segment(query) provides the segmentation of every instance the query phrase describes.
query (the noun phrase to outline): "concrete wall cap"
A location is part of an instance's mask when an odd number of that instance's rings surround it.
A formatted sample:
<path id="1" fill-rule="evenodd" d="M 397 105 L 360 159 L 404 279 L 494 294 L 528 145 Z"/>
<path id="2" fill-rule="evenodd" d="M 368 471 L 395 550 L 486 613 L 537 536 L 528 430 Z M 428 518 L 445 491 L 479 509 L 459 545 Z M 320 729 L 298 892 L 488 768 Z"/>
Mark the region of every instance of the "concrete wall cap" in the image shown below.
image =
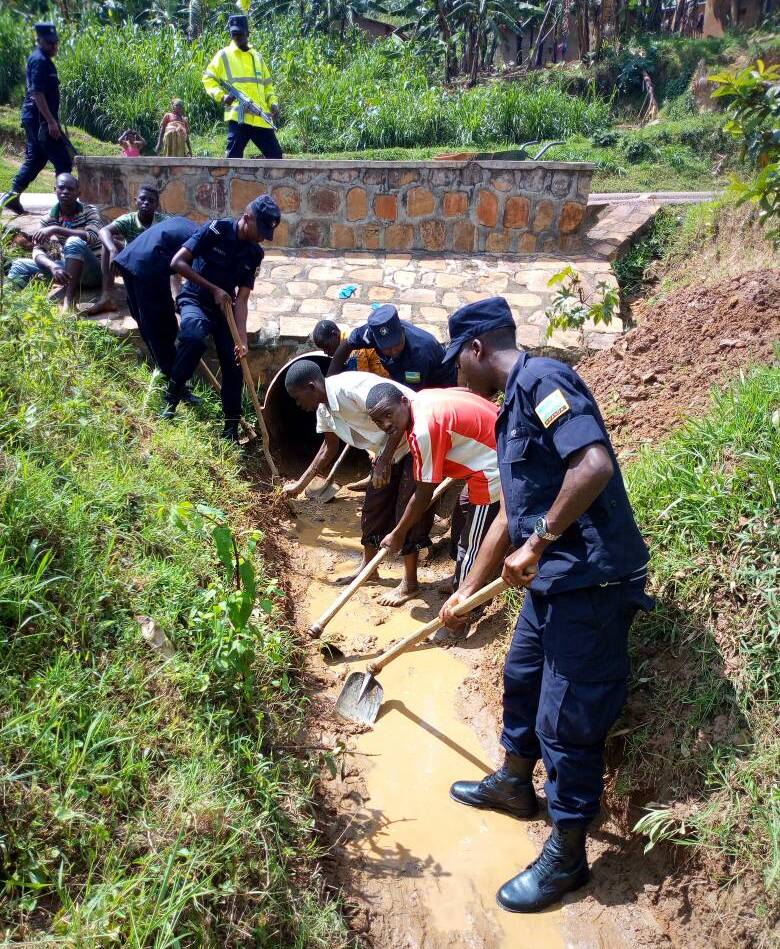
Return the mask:
<path id="1" fill-rule="evenodd" d="M 236 169 L 279 168 L 323 170 L 354 169 L 381 169 L 390 171 L 400 169 L 460 169 L 470 164 L 488 170 L 558 170 L 595 172 L 597 165 L 587 162 L 471 160 L 430 160 L 408 161 L 298 159 L 293 158 L 278 160 L 258 159 L 194 158 L 176 158 L 152 156 L 143 156 L 136 158 L 121 158 L 122 170 L 181 167 L 195 171 L 199 168 L 219 168 Z M 108 166 L 117 166 L 119 158 L 111 156 L 76 156 L 77 167 Z"/>

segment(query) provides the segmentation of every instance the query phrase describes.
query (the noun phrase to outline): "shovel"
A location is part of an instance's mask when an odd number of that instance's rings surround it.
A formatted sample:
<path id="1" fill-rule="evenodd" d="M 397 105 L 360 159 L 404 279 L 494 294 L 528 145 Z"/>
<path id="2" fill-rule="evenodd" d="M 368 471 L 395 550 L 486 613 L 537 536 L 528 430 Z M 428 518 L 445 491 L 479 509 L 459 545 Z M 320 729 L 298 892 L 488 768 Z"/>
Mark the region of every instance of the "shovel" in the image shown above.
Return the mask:
<path id="1" fill-rule="evenodd" d="M 333 466 L 323 485 L 318 488 L 306 488 L 306 497 L 326 503 L 327 503 L 335 497 L 338 491 L 338 486 L 334 484 L 335 476 L 339 468 L 349 452 L 351 446 L 347 444 L 342 451 Z"/>
<path id="2" fill-rule="evenodd" d="M 368 665 L 366 673 L 356 672 L 349 675 L 336 703 L 336 709 L 342 717 L 360 724 L 372 725 L 376 720 L 383 698 L 383 688 L 375 676 L 395 658 L 419 643 L 443 626 L 438 617 L 427 624 L 389 649 Z M 463 615 L 484 604 L 505 590 L 507 586 L 503 579 L 498 578 L 462 602 L 454 611 L 457 616 Z"/>
<path id="3" fill-rule="evenodd" d="M 319 638 L 327 625 L 357 590 L 362 586 L 365 581 L 377 568 L 389 553 L 388 548 L 381 548 L 370 562 L 366 564 L 349 585 L 334 602 L 319 618 L 316 622 L 309 626 L 308 631 L 313 638 Z M 432 496 L 430 504 L 434 504 L 438 499 L 448 488 L 452 482 L 451 478 L 447 478 L 438 485 Z"/>
<path id="4" fill-rule="evenodd" d="M 254 381 L 252 377 L 247 358 L 244 353 L 239 360 L 245 385 L 248 391 L 254 407 L 260 435 L 261 448 L 271 472 L 272 479 L 279 480 L 279 471 L 271 455 L 269 447 L 269 437 Z M 235 344 L 240 353 L 243 349 L 243 345 L 236 325 L 232 303 L 226 302 L 223 309 L 226 320 Z"/>

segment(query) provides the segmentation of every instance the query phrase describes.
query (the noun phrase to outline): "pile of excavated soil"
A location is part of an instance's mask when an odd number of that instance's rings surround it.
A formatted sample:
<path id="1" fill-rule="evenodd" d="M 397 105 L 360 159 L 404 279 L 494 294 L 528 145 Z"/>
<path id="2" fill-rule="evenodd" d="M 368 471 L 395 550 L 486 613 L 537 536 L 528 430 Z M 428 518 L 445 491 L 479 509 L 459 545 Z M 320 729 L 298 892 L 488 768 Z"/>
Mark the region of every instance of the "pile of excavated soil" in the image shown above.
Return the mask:
<path id="1" fill-rule="evenodd" d="M 597 398 L 618 452 L 635 449 L 646 443 L 653 443 L 679 426 L 685 417 L 703 413 L 709 407 L 711 386 L 725 384 L 742 368 L 754 362 L 771 362 L 774 346 L 780 339 L 780 269 L 751 272 L 709 287 L 691 287 L 671 293 L 659 303 L 640 305 L 635 312 L 639 324 L 611 349 L 588 357 L 576 367 Z"/>

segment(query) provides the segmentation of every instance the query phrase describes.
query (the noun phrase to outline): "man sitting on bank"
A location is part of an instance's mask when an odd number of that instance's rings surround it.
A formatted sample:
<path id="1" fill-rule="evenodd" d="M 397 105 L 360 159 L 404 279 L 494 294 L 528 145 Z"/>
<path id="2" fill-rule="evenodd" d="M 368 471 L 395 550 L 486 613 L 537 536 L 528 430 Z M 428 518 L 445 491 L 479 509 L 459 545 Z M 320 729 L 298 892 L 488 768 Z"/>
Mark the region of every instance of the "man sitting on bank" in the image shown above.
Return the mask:
<path id="1" fill-rule="evenodd" d="M 79 199 L 79 181 L 68 172 L 57 176 L 55 190 L 57 201 L 47 215 L 41 220 L 39 229 L 33 235 L 33 257 L 14 260 L 9 270 L 8 277 L 10 283 L 20 288 L 26 286 L 33 278 L 41 276 L 52 280 L 56 287 L 50 295 L 52 299 L 62 300 L 63 309 L 74 309 L 76 295 L 81 287 L 95 287 L 100 285 L 101 267 L 98 256 L 101 248 L 99 232 L 105 224 L 96 207 L 82 203 Z"/>
<path id="2" fill-rule="evenodd" d="M 372 420 L 390 439 L 405 435 L 413 462 L 414 491 L 398 523 L 380 542 L 394 554 L 402 549 L 408 535 L 428 509 L 436 486 L 448 477 L 466 480 L 468 496 L 464 517 L 453 521 L 453 546 L 457 545 L 456 567 L 452 589 L 457 590 L 469 573 L 485 535 L 499 509 L 500 485 L 494 428 L 499 409 L 495 404 L 465 389 L 429 389 L 409 397 L 392 384 L 380 383 L 367 394 L 366 405 Z M 466 625 L 452 622 L 449 628 L 454 632 L 462 630 Z"/>
<path id="3" fill-rule="evenodd" d="M 149 228 L 165 219 L 167 215 L 159 211 L 160 200 L 159 192 L 152 184 L 141 185 L 136 200 L 136 210 L 123 214 L 99 231 L 99 237 L 103 247 L 101 259 L 102 289 L 100 298 L 93 304 L 84 310 L 85 315 L 97 315 L 104 312 L 115 311 L 117 306 L 112 297 L 114 282 L 115 260 L 122 247 L 128 245 Z"/>
<path id="4" fill-rule="evenodd" d="M 292 364 L 285 377 L 285 387 L 301 409 L 317 412 L 317 431 L 324 434 L 323 444 L 309 467 L 298 480 L 285 485 L 284 492 L 289 498 L 298 495 L 317 474 L 326 475 L 338 453 L 341 441 L 376 455 L 371 481 L 367 487 L 361 515 L 362 562 L 355 575 L 376 555 L 381 540 L 396 527 L 414 489 L 411 457 L 401 429 L 386 437 L 371 420 L 366 403 L 367 397 L 382 379 L 372 374 L 352 370 L 326 379 L 316 362 L 303 359 Z M 379 598 L 380 605 L 400 606 L 418 592 L 417 568 L 420 550 L 430 546 L 429 534 L 433 520 L 433 510 L 420 511 L 420 516 L 404 536 L 396 551 L 403 555 L 405 576 L 395 589 Z M 405 398 L 414 396 L 411 390 L 396 383 L 386 383 L 387 387 Z"/>
<path id="5" fill-rule="evenodd" d="M 345 341 L 340 344 L 334 353 L 327 376 L 332 376 L 344 371 L 348 360 L 356 350 L 370 350 L 375 352 L 390 378 L 416 391 L 427 388 L 453 386 L 456 381 L 456 369 L 450 364 L 444 364 L 444 349 L 432 334 L 400 319 L 396 307 L 390 304 L 377 307 L 369 316 L 367 323 L 354 329 Z"/>

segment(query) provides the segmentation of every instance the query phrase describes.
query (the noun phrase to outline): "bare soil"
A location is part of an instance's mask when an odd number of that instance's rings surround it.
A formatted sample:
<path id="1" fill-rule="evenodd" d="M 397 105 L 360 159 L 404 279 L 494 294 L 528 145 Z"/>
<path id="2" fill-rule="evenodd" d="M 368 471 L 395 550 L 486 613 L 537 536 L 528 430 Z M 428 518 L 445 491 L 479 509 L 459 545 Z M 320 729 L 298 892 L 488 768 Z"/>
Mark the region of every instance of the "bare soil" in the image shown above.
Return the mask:
<path id="1" fill-rule="evenodd" d="M 712 386 L 724 384 L 750 363 L 772 361 L 774 347 L 780 340 L 780 269 L 753 271 L 708 287 L 694 286 L 669 294 L 662 302 L 637 304 L 633 312 L 638 325 L 611 349 L 585 358 L 576 366 L 598 400 L 617 450 L 623 454 L 663 438 L 687 418 L 706 411 Z"/>

